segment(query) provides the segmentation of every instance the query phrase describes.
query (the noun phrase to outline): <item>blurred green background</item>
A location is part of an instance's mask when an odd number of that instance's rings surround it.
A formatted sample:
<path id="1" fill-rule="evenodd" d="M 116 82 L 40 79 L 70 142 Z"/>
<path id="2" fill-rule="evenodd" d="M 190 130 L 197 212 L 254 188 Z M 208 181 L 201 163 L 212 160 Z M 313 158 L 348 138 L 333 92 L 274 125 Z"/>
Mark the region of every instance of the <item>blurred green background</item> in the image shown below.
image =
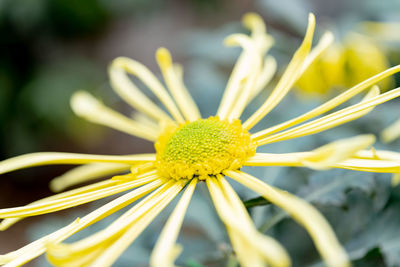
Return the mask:
<path id="1" fill-rule="evenodd" d="M 275 39 L 276 44 L 271 53 L 277 60 L 279 73 L 285 67 L 304 34 L 308 12 L 314 12 L 317 18 L 317 38 L 326 29 L 332 30 L 339 41 L 350 31 L 354 31 L 362 21 L 381 21 L 400 22 L 400 2 L 395 0 L 381 1 L 367 0 L 337 1 L 257 0 L 253 1 L 203 0 L 178 1 L 112 0 L 0 0 L 0 160 L 26 153 L 42 151 L 57 151 L 108 154 L 129 154 L 153 151 L 152 144 L 84 121 L 73 114 L 69 106 L 69 98 L 73 92 L 82 89 L 91 91 L 108 105 L 128 114 L 131 110 L 113 94 L 108 82 L 107 67 L 111 60 L 118 56 L 127 56 L 142 62 L 158 75 L 159 71 L 154 59 L 154 52 L 160 45 L 170 49 L 175 60 L 184 64 L 185 80 L 205 116 L 212 115 L 215 111 L 231 69 L 239 50 L 223 47 L 222 42 L 224 37 L 233 32 L 245 32 L 240 23 L 241 16 L 248 11 L 258 12 L 266 21 L 269 31 Z M 47 182 L 70 167 L 51 166 L 23 170 L 4 175 L 0 178 L 0 207 L 5 208 L 25 204 L 51 194 Z M 376 217 L 379 212 L 385 212 L 397 203 L 398 192 L 388 187 L 389 175 L 382 178 L 368 176 L 369 187 L 351 184 L 336 188 L 341 193 L 346 194 L 338 205 L 327 201 L 315 202 L 334 222 L 348 206 L 352 198 L 358 200 L 363 197 L 370 201 L 381 196 L 375 210 L 368 210 L 364 224 L 354 231 L 358 233 Z M 18 248 L 33 238 L 41 236 L 60 223 L 75 216 L 70 210 L 53 215 L 36 217 L 25 220 L 5 232 L 0 233 L 0 254 Z M 378 134 L 381 129 L 400 117 L 398 102 L 391 101 L 386 109 L 380 109 L 368 120 L 363 120 L 338 131 L 331 131 L 324 137 L 317 137 L 296 147 L 309 149 L 328 141 L 351 134 L 370 132 Z M 229 251 L 215 236 L 221 228 L 216 228 L 210 233 L 198 233 L 200 239 L 205 236 L 214 238 L 189 242 L 188 257 L 182 260 L 182 265 L 193 266 L 206 262 L 201 256 L 200 243 L 206 248 L 210 243 L 221 251 L 205 266 L 219 266 L 229 258 Z M 295 228 L 294 233 L 308 242 L 306 248 L 301 248 L 287 234 L 293 223 L 289 220 L 279 224 L 274 230 L 299 258 L 293 262 L 298 266 L 309 265 L 318 258 L 304 232 Z M 310 171 L 287 170 L 285 178 L 278 185 L 298 194 L 318 189 L 318 185 L 313 184 L 315 174 Z M 272 113 L 270 123 L 291 117 L 321 101 L 327 97 L 296 97 L 298 91 L 283 103 L 292 108 Z M 377 245 L 372 245 L 357 257 L 362 266 L 400 266 L 400 259 L 393 257 L 388 260 Z M 376 41 L 391 66 L 400 63 L 398 49 L 400 42 Z M 268 206 L 253 212 L 260 215 L 259 224 L 276 211 Z M 153 237 L 148 237 L 144 245 L 140 242 L 136 250 L 144 251 Z M 360 250 L 353 238 L 357 235 L 351 233 L 348 242 Z M 259 175 L 268 177 L 281 170 L 272 170 Z M 27 266 L 43 266 L 44 260 L 38 260 Z M 400 151 L 399 142 L 390 145 L 392 150 Z M 300 256 L 306 249 L 309 256 L 304 259 Z M 243 199 L 254 197 L 242 192 Z M 290 176 L 303 177 L 293 182 Z M 359 197 L 353 196 L 363 192 L 367 195 Z M 215 214 L 206 217 L 216 221 Z M 332 177 L 344 176 L 333 172 Z M 88 209 L 91 205 L 85 205 L 82 210 Z M 392 87 L 399 83 L 394 79 Z M 377 193 L 375 188 L 384 188 Z"/>

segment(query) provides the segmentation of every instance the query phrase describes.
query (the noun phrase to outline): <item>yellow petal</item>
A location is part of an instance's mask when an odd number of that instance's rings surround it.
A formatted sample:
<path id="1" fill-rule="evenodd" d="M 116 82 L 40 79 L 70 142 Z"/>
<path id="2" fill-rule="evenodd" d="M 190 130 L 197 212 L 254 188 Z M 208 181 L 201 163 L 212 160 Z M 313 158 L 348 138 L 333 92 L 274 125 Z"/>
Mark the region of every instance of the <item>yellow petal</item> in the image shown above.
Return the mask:
<path id="1" fill-rule="evenodd" d="M 243 93 L 243 84 L 246 79 L 248 80 L 248 76 L 251 74 L 253 68 L 252 64 L 254 57 L 251 55 L 257 54 L 258 60 L 262 60 L 262 59 L 267 51 L 273 44 L 273 38 L 266 33 L 266 28 L 264 22 L 260 16 L 254 13 L 248 13 L 243 16 L 243 25 L 251 30 L 251 42 L 254 49 L 249 50 L 247 49 L 243 50 L 232 71 L 227 84 L 220 104 L 216 115 L 222 119 L 228 118 L 227 117 L 235 106 L 235 102 L 240 98 L 239 95 Z M 229 39 L 235 38 L 235 34 L 227 37 L 229 45 Z M 251 91 L 257 90 L 253 87 Z M 251 100 L 249 96 L 247 102 Z M 262 80 L 261 75 L 258 79 Z M 268 73 L 263 75 L 268 76 Z M 257 73 L 252 73 L 254 75 Z"/>
<path id="2" fill-rule="evenodd" d="M 346 252 L 339 243 L 333 231 L 328 223 L 320 213 L 315 208 L 305 201 L 289 193 L 270 186 L 250 175 L 239 171 L 225 171 L 225 174 L 230 177 L 261 195 L 268 200 L 281 208 L 290 214 L 295 220 L 306 228 L 321 255 L 328 266 L 333 267 L 350 266 Z"/>
<path id="3" fill-rule="evenodd" d="M 166 48 L 159 48 L 156 53 L 156 58 L 162 72 L 165 81 L 168 87 L 178 106 L 183 114 L 187 120 L 191 121 L 195 121 L 201 117 L 200 113 L 196 104 L 185 87 L 183 81 L 180 76 L 173 64 L 171 56 L 169 52 Z"/>
<path id="4" fill-rule="evenodd" d="M 147 127 L 147 125 L 141 123 L 133 120 L 109 108 L 104 105 L 90 94 L 84 91 L 78 91 L 72 96 L 71 101 L 71 106 L 73 110 L 78 116 L 82 117 L 91 122 L 107 126 L 132 135 L 151 141 L 155 141 L 159 134 L 159 130 L 154 132 L 154 129 Z"/>
<path id="5" fill-rule="evenodd" d="M 370 105 L 368 101 L 379 95 L 380 91 L 378 86 L 373 86 L 366 96 L 362 100 L 360 103 L 368 104 L 361 106 L 357 104 L 322 117 L 283 132 L 268 136 L 264 136 L 269 130 L 269 129 L 253 134 L 252 137 L 260 145 L 264 145 L 268 143 L 276 142 L 291 139 L 316 133 L 326 130 L 345 123 L 354 120 L 367 114 L 374 108 L 374 105 Z"/>
<path id="6" fill-rule="evenodd" d="M 374 135 L 360 135 L 355 137 L 338 140 L 327 144 L 311 151 L 307 152 L 283 153 L 284 154 L 272 153 L 259 153 L 247 159 L 247 161 L 243 164 L 246 166 L 304 166 L 317 169 L 325 169 L 335 167 L 337 163 L 339 163 L 353 156 L 357 156 L 359 151 L 368 147 L 374 143 L 375 139 Z"/>
<path id="7" fill-rule="evenodd" d="M 379 159 L 368 159 L 350 158 L 334 165 L 333 168 L 340 168 L 352 170 L 369 172 L 388 173 L 396 173 L 400 172 L 400 161 L 395 161 Z"/>
<path id="8" fill-rule="evenodd" d="M 255 227 L 251 218 L 242 202 L 236 193 L 226 180 L 221 174 L 218 178 L 218 182 L 226 197 L 232 206 L 233 210 L 237 213 L 237 217 L 243 219 L 252 231 L 253 235 L 248 237 L 249 239 L 253 239 L 254 244 L 254 248 L 250 248 L 259 252 L 262 257 L 266 262 L 272 266 L 290 266 L 291 262 L 289 256 L 284 248 L 275 240 L 269 236 L 265 236 L 258 232 Z"/>
<path id="9" fill-rule="evenodd" d="M 274 153 L 257 153 L 253 156 L 248 158 L 244 164 L 244 166 L 301 166 L 301 159 L 303 158 L 311 155 L 311 152 L 298 152 L 294 153 L 280 153 L 282 154 Z"/>
<path id="10" fill-rule="evenodd" d="M 173 100 L 170 96 L 165 88 L 152 72 L 149 69 L 139 62 L 131 59 L 127 58 L 120 57 L 115 63 L 123 68 L 127 72 L 139 78 L 147 87 L 151 91 L 152 91 L 164 105 L 177 122 L 182 122 L 184 121 L 182 116 Z"/>
<path id="11" fill-rule="evenodd" d="M 175 195 L 183 188 L 183 183 L 171 181 L 164 184 L 137 204 L 122 215 L 106 228 L 90 236 L 71 244 L 53 244 L 52 248 L 49 252 L 52 258 L 58 261 L 63 261 L 67 262 L 96 249 L 102 247 L 106 249 L 108 247 L 131 227 L 133 227 L 140 218 L 146 214 L 154 214 L 150 210 L 158 206 L 160 202 L 167 199 L 171 196 Z"/>
<path id="12" fill-rule="evenodd" d="M 330 32 L 325 32 L 316 46 L 311 50 L 304 63 L 302 67 L 302 69 L 301 73 L 304 73 L 311 64 L 317 58 L 333 43 L 334 39 L 334 35 Z"/>
<path id="13" fill-rule="evenodd" d="M 375 137 L 372 135 L 360 135 L 355 137 L 344 139 L 334 142 L 328 144 L 317 149 L 312 151 L 310 156 L 303 157 L 300 162 L 305 166 L 315 169 L 327 169 L 339 162 L 341 162 L 354 155 L 360 150 L 365 149 L 370 146 L 375 142 Z"/>
<path id="14" fill-rule="evenodd" d="M 266 30 L 266 26 L 263 20 L 258 14 L 254 13 L 247 13 L 243 16 L 242 21 L 243 25 L 247 28 L 251 30 L 251 37 L 255 42 L 259 51 L 260 51 L 260 54 L 264 54 L 272 45 L 273 44 L 273 40 L 271 36 L 267 35 Z"/>
<path id="15" fill-rule="evenodd" d="M 65 192 L 41 199 L 33 202 L 27 205 L 28 206 L 43 203 L 54 200 L 68 197 L 72 196 L 76 196 L 76 195 L 89 192 L 103 188 L 112 186 L 118 183 L 118 182 L 110 179 L 105 181 L 100 182 L 90 185 L 82 187 Z M 1 221 L 0 226 L 0 231 L 3 231 L 22 219 L 24 218 L 22 217 L 18 217 L 20 218 L 8 218 Z"/>
<path id="16" fill-rule="evenodd" d="M 0 209 L 0 218 L 24 217 L 37 215 L 54 212 L 76 206 L 96 200 L 109 196 L 117 194 L 125 191 L 148 183 L 158 179 L 158 175 L 154 174 L 144 178 L 119 184 L 107 186 L 107 187 L 98 189 L 86 190 L 89 192 L 79 193 L 64 197 L 50 199 L 25 206 L 13 208 Z"/>
<path id="17" fill-rule="evenodd" d="M 168 267 L 174 267 L 175 260 L 179 254 L 181 249 L 176 244 L 177 237 L 182 224 L 188 206 L 197 183 L 197 179 L 193 179 L 188 186 L 173 212 L 170 216 L 163 229 L 154 248 L 150 258 L 150 266 L 155 267 L 161 266 Z"/>
<path id="18" fill-rule="evenodd" d="M 112 265 L 115 261 L 129 246 L 137 237 L 154 219 L 158 215 L 177 195 L 183 187 L 183 183 L 176 183 L 177 187 L 175 187 L 173 191 L 168 192 L 166 196 L 162 198 L 160 202 L 150 210 L 149 210 L 135 223 L 129 227 L 127 231 L 114 241 L 110 245 L 96 260 L 92 262 L 90 266 L 95 267 L 107 267 Z"/>
<path id="19" fill-rule="evenodd" d="M 29 244 L 15 251 L 0 256 L 0 262 L 5 263 L 25 263 L 45 252 L 48 242 L 56 244 L 64 240 L 73 234 L 106 217 L 120 209 L 128 205 L 152 191 L 163 183 L 161 181 L 157 180 L 124 195 L 112 201 L 88 214 L 82 218 L 76 220 L 72 223 L 60 229 Z"/>
<path id="20" fill-rule="evenodd" d="M 335 163 L 333 162 L 327 167 L 334 168 L 339 168 L 359 171 L 385 173 L 396 173 L 400 172 L 400 153 L 396 153 L 387 151 L 378 151 L 379 157 L 374 157 L 370 151 L 359 151 L 352 157 Z M 308 152 L 286 153 L 283 154 L 267 153 L 258 153 L 254 156 L 249 158 L 244 164 L 244 166 L 304 166 L 303 159 L 312 157 L 314 156 L 313 151 Z"/>
<path id="21" fill-rule="evenodd" d="M 272 266 L 290 266 L 290 260 L 284 248 L 279 245 L 274 239 L 262 235 L 258 233 L 244 207 L 234 191 L 230 188 L 229 184 L 224 182 L 224 178 L 220 175 L 218 178 L 219 182 L 214 178 L 209 178 L 206 180 L 208 188 L 216 209 L 219 215 L 226 226 L 233 245 L 241 264 L 246 267 L 257 266 L 264 266 L 266 262 Z"/>
<path id="22" fill-rule="evenodd" d="M 168 109 L 172 109 L 171 113 L 179 119 L 180 115 L 174 108 L 174 103 L 170 100 L 168 95 L 163 87 L 154 75 L 144 66 L 140 63 L 129 58 L 119 57 L 113 61 L 109 69 L 109 74 L 112 87 L 116 93 L 130 105 L 139 111 L 149 116 L 157 121 L 171 121 L 171 117 L 159 107 L 135 86 L 126 73 L 127 72 L 137 76 L 140 79 L 158 96 L 163 103 L 167 103 L 166 106 Z"/>
<path id="23" fill-rule="evenodd" d="M 261 139 L 279 131 L 283 130 L 300 123 L 322 114 L 338 106 L 358 94 L 382 80 L 400 71 L 400 65 L 398 65 L 382 72 L 358 84 L 332 99 L 319 106 L 304 114 L 295 118 L 279 124 L 254 134 L 254 138 Z"/>
<path id="24" fill-rule="evenodd" d="M 271 56 L 267 56 L 264 61 L 263 67 L 261 72 L 258 77 L 255 85 L 253 89 L 247 102 L 247 104 L 257 96 L 267 85 L 271 80 L 276 72 L 277 66 L 276 60 Z"/>
<path id="25" fill-rule="evenodd" d="M 234 34 L 225 39 L 225 43 L 231 46 L 238 45 L 242 47 L 244 52 L 247 57 L 247 67 L 244 74 L 243 73 L 243 78 L 239 87 L 237 87 L 235 102 L 233 102 L 229 112 L 227 115 L 221 114 L 221 116 L 229 118 L 228 120 L 238 119 L 242 113 L 246 106 L 249 101 L 251 94 L 255 91 L 256 83 L 259 77 L 259 73 L 261 72 L 262 56 L 257 49 L 256 44 L 252 39 L 245 35 L 241 34 Z"/>
<path id="26" fill-rule="evenodd" d="M 263 104 L 249 119 L 244 122 L 243 127 L 246 129 L 250 129 L 271 111 L 281 100 L 289 91 L 298 78 L 302 70 L 302 67 L 310 50 L 315 26 L 315 18 L 313 14 L 309 14 L 309 23 L 305 37 L 302 44 L 296 52 L 277 85 L 268 98 Z"/>
<path id="27" fill-rule="evenodd" d="M 252 135 L 252 138 L 257 141 L 258 146 L 274 142 L 286 140 L 317 133 L 334 127 L 358 118 L 365 115 L 372 110 L 372 108 L 378 105 L 400 96 L 400 88 L 397 88 L 383 94 L 379 95 L 372 91 L 370 94 L 359 103 L 330 114 L 323 117 L 288 130 L 265 137 L 265 132 L 263 131 Z"/>
<path id="28" fill-rule="evenodd" d="M 152 131 L 159 131 L 159 129 L 163 129 L 164 128 L 160 127 L 161 123 L 156 121 L 145 114 L 136 111 L 132 111 L 130 117 L 134 120 L 141 124 L 146 125 L 147 128 L 150 128 L 154 130 Z"/>
<path id="29" fill-rule="evenodd" d="M 63 190 L 68 187 L 81 183 L 90 181 L 98 178 L 103 177 L 128 170 L 132 166 L 127 164 L 109 163 L 94 163 L 88 164 L 82 166 L 76 167 L 58 177 L 54 178 L 50 183 L 50 187 L 53 192 L 59 192 Z"/>
<path id="30" fill-rule="evenodd" d="M 45 165 L 64 164 L 83 164 L 97 162 L 113 163 L 126 164 L 136 164 L 140 162 L 144 162 L 155 161 L 155 154 L 143 154 L 124 156 L 109 156 L 103 155 L 83 154 L 73 153 L 51 152 L 40 152 L 36 153 L 32 153 L 19 156 L 5 160 L 0 162 L 0 174 L 6 173 L 12 171 L 19 169 L 30 167 Z"/>
<path id="31" fill-rule="evenodd" d="M 373 159 L 379 159 L 395 161 L 400 161 L 400 153 L 398 152 L 382 150 L 370 149 L 372 150 L 363 150 L 356 153 L 356 157 L 358 158 Z"/>
<path id="32" fill-rule="evenodd" d="M 395 140 L 400 137 L 400 119 L 388 127 L 384 129 L 381 133 L 381 138 L 383 142 L 388 143 L 389 143 Z"/>

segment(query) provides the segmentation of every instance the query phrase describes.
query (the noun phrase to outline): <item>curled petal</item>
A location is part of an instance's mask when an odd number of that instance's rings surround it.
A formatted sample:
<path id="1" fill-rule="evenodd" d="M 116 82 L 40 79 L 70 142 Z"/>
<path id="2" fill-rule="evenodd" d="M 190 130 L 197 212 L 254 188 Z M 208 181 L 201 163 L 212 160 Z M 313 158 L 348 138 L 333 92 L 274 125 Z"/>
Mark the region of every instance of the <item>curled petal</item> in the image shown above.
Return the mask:
<path id="1" fill-rule="evenodd" d="M 305 166 L 315 169 L 327 169 L 339 162 L 341 162 L 354 155 L 360 150 L 365 149 L 371 146 L 375 141 L 375 137 L 372 135 L 361 135 L 351 138 L 343 139 L 326 145 L 312 151 L 310 155 L 302 158 L 301 163 Z"/>
<path id="2" fill-rule="evenodd" d="M 99 101 L 87 92 L 82 91 L 78 91 L 72 96 L 71 101 L 71 106 L 73 110 L 78 116 L 82 117 L 91 122 L 107 126 L 138 137 L 151 141 L 155 141 L 159 135 L 159 131 L 154 131 L 154 129 L 147 127 L 147 125 L 141 123 L 133 120 L 105 106 Z"/>
<path id="3" fill-rule="evenodd" d="M 181 121 L 182 118 L 174 103 L 162 85 L 158 80 L 147 68 L 137 61 L 123 57 L 119 57 L 113 61 L 109 69 L 109 74 L 112 87 L 116 93 L 130 105 L 139 111 L 158 121 L 171 121 L 170 116 L 166 113 L 136 87 L 134 83 L 129 78 L 126 72 L 127 72 L 136 76 L 143 81 L 146 86 L 155 94 L 171 113 L 177 121 Z"/>
<path id="4" fill-rule="evenodd" d="M 225 174 L 230 177 L 261 195 L 290 214 L 294 219 L 307 229 L 308 232 L 311 236 L 317 248 L 327 265 L 331 267 L 346 267 L 350 265 L 347 255 L 345 251 L 338 241 L 333 231 L 328 223 L 325 219 L 315 208 L 305 201 L 289 193 L 270 186 L 250 175 L 239 171 L 225 171 Z"/>
<path id="5" fill-rule="evenodd" d="M 173 66 L 171 54 L 166 48 L 159 48 L 156 53 L 156 58 L 162 72 L 165 81 L 168 87 L 178 106 L 183 114 L 187 120 L 192 121 L 199 119 L 201 116 L 197 106 L 185 86 L 181 78 L 180 71 L 177 72 L 177 68 Z"/>
<path id="6" fill-rule="evenodd" d="M 315 18 L 313 14 L 309 14 L 309 22 L 306 34 L 303 42 L 294 55 L 291 61 L 288 66 L 277 85 L 268 98 L 263 104 L 249 119 L 244 122 L 243 127 L 246 129 L 250 129 L 256 124 L 274 108 L 282 99 L 289 91 L 298 78 L 302 70 L 302 67 L 309 53 L 311 46 L 314 31 L 315 27 Z"/>

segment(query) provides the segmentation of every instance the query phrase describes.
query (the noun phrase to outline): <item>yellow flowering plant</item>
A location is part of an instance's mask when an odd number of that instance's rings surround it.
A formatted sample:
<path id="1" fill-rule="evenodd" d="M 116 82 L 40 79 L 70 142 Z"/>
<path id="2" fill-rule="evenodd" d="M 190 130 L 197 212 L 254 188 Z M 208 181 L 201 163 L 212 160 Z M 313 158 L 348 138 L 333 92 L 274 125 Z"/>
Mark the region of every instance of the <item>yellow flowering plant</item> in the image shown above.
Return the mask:
<path id="1" fill-rule="evenodd" d="M 56 266 L 110 266 L 167 205 L 183 190 L 182 196 L 165 224 L 150 258 L 150 266 L 172 266 L 182 248 L 175 243 L 196 184 L 202 182 L 206 184 L 217 213 L 225 225 L 236 256 L 242 266 L 291 266 L 291 260 L 284 247 L 271 237 L 260 233 L 254 225 L 244 205 L 225 177 L 229 177 L 255 192 L 282 209 L 307 230 L 322 258 L 328 266 L 350 266 L 348 257 L 329 224 L 319 211 L 306 201 L 281 189 L 271 186 L 241 170 L 242 166 L 285 166 L 306 167 L 318 170 L 337 168 L 369 172 L 400 173 L 400 153 L 378 150 L 371 147 L 375 140 L 373 135 L 367 134 L 336 141 L 310 151 L 287 153 L 257 153 L 257 147 L 318 133 L 359 118 L 369 113 L 375 106 L 400 96 L 400 87 L 382 94 L 375 84 L 399 71 L 400 66 L 393 67 L 367 79 L 321 105 L 293 119 L 256 132 L 251 131 L 285 96 L 310 65 L 333 41 L 333 35 L 329 32 L 325 33 L 316 46 L 312 48 L 315 20 L 314 15 L 310 14 L 305 37 L 276 86 L 260 107 L 248 118 L 242 121 L 242 114 L 251 101 L 264 89 L 275 71 L 275 60 L 266 54 L 273 43 L 261 18 L 255 14 L 246 14 L 243 19 L 244 25 L 251 30 L 251 35 L 234 34 L 225 39 L 228 46 L 240 46 L 243 50 L 234 67 L 216 115 L 208 118 L 203 118 L 183 82 L 183 72 L 181 66 L 173 63 L 170 53 L 163 47 L 155 54 L 167 88 L 142 64 L 129 58 L 116 58 L 108 69 L 112 86 L 117 94 L 140 113 L 133 118 L 127 117 L 107 107 L 88 93 L 83 91 L 75 93 L 71 100 L 71 107 L 77 115 L 89 120 L 153 142 L 155 146 L 155 153 L 117 156 L 47 152 L 27 154 L 0 162 L 0 174 L 23 168 L 51 164 L 77 164 L 82 165 L 53 180 L 51 186 L 54 191 L 61 191 L 70 186 L 105 176 L 112 178 L 51 196 L 21 207 L 0 209 L 0 218 L 4 219 L 0 224 L 0 229 L 5 230 L 23 218 L 58 211 L 124 192 L 124 194 L 62 228 L 19 249 L 0 256 L 0 264 L 7 266 L 19 266 L 45 253 L 49 261 Z M 63 243 L 68 237 L 140 199 L 139 201 L 103 230 L 73 243 Z M 159 107 L 135 86 L 127 74 L 138 77 L 165 107 Z M 322 115 L 367 90 L 368 91 L 359 103 Z M 124 171 L 130 171 L 124 175 L 111 176 Z"/>
<path id="2" fill-rule="evenodd" d="M 360 82 L 377 73 L 386 70 L 389 66 L 389 61 L 387 57 L 386 52 L 383 48 L 378 45 L 376 40 L 360 33 L 353 32 L 347 34 L 341 42 L 336 42 L 327 48 L 323 54 L 311 64 L 296 84 L 299 90 L 299 97 L 304 95 L 307 97 L 312 96 L 325 97 L 330 96 L 333 90 L 341 90 Z M 391 87 L 393 83 L 393 79 L 389 78 L 379 83 L 380 88 L 385 91 Z"/>

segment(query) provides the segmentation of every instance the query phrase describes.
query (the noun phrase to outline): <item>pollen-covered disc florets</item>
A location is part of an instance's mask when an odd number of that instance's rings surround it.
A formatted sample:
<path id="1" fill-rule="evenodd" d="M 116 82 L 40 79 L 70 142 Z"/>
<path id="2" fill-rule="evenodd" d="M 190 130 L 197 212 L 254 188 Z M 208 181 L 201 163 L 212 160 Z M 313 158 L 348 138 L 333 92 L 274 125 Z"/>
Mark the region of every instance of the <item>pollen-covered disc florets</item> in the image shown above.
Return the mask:
<path id="1" fill-rule="evenodd" d="M 235 120 L 231 122 L 225 120 L 221 121 L 218 117 L 211 117 L 207 119 L 202 119 L 192 122 L 187 122 L 178 126 L 167 129 L 159 138 L 155 145 L 157 153 L 156 164 L 159 173 L 162 177 L 176 179 L 190 179 L 197 176 L 201 181 L 211 175 L 216 175 L 228 169 L 232 170 L 239 169 L 247 158 L 255 154 L 256 148 L 255 144 L 251 140 L 250 135 L 247 131 L 243 129 L 239 120 Z"/>

